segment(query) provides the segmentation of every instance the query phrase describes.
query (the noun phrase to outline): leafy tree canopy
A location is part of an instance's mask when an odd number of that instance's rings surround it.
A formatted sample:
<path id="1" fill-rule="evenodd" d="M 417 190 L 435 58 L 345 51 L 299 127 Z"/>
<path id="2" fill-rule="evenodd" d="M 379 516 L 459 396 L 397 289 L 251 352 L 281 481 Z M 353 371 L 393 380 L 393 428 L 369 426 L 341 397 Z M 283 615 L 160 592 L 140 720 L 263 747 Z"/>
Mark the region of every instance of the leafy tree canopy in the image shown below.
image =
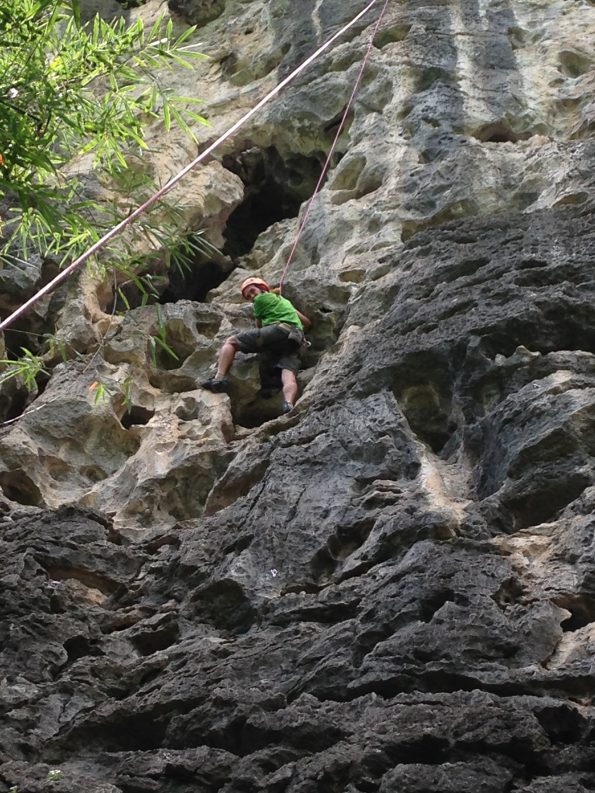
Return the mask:
<path id="1" fill-rule="evenodd" d="M 189 28 L 176 38 L 171 20 L 158 19 L 150 30 L 146 30 L 140 20 L 129 25 L 123 18 L 107 21 L 97 16 L 85 25 L 81 20 L 79 0 L 0 0 L 0 220 L 2 227 L 0 262 L 16 265 L 33 250 L 61 261 L 74 258 L 100 237 L 115 219 L 108 206 L 86 195 L 78 178 L 64 171 L 67 164 L 80 154 L 91 153 L 98 173 L 116 182 L 127 172 L 127 157 L 147 149 L 145 131 L 149 122 L 160 117 L 168 130 L 174 122 L 192 137 L 191 125 L 207 122 L 192 109 L 199 99 L 172 95 L 159 82 L 159 71 L 168 66 L 192 68 L 192 60 L 202 57 L 188 42 L 195 28 Z"/>
<path id="2" fill-rule="evenodd" d="M 99 181 L 119 190 L 134 205 L 141 203 L 155 187 L 143 169 L 129 169 L 131 155 L 142 155 L 147 149 L 146 131 L 150 123 L 160 118 L 168 131 L 175 124 L 193 139 L 192 126 L 208 123 L 194 109 L 200 99 L 172 94 L 160 81 L 164 68 L 192 68 L 196 58 L 204 58 L 190 42 L 194 28 L 188 28 L 180 35 L 175 35 L 172 22 L 160 17 L 149 31 L 140 20 L 128 25 L 124 18 L 107 21 L 98 16 L 86 23 L 81 20 L 79 0 L 0 0 L 0 268 L 19 268 L 34 253 L 60 264 L 76 258 L 118 221 L 117 208 L 88 190 L 69 164 L 83 154 L 92 159 Z M 32 339 L 33 352 L 23 345 L 19 354 L 0 360 L 0 386 L 15 377 L 32 390 L 48 359 L 54 359 L 57 341 L 51 332 L 43 336 L 49 346 L 45 349 Z M 157 216 L 140 223 L 138 233 L 150 235 L 153 246 L 165 249 L 167 262 L 201 247 L 200 237 L 189 237 L 180 249 L 178 219 L 159 206 Z M 142 270 L 130 241 L 117 240 L 116 268 L 139 287 L 145 302 L 151 285 L 151 273 L 138 277 Z"/>

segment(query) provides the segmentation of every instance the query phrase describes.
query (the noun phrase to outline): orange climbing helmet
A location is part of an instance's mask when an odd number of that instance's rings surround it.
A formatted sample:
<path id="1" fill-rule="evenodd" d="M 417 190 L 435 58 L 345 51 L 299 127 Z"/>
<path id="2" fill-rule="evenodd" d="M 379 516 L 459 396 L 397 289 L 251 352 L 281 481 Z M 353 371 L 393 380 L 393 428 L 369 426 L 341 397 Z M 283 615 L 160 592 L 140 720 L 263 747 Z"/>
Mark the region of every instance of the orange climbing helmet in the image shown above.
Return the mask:
<path id="1" fill-rule="evenodd" d="M 267 292 L 270 292 L 270 288 L 267 282 L 261 278 L 255 276 L 251 276 L 244 280 L 241 285 L 240 289 L 243 297 L 244 296 L 244 292 L 247 287 L 254 285 Z"/>

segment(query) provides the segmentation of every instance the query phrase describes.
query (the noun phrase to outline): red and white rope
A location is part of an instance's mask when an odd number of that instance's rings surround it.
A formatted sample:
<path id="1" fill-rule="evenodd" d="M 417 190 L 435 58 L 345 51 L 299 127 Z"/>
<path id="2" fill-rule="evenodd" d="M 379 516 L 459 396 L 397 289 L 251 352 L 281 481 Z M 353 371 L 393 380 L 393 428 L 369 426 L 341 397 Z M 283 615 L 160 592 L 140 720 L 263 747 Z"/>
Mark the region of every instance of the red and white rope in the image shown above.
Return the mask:
<path id="1" fill-rule="evenodd" d="M 371 34 L 366 52 L 351 94 L 344 111 L 343 115 L 332 144 L 313 193 L 308 201 L 304 215 L 298 229 L 280 279 L 279 288 L 281 294 L 284 281 L 291 262 L 295 253 L 298 243 L 311 211 L 312 204 L 320 189 L 324 180 L 341 133 L 343 129 L 360 84 L 377 33 L 385 13 L 389 0 L 385 0 L 384 5 Z"/>

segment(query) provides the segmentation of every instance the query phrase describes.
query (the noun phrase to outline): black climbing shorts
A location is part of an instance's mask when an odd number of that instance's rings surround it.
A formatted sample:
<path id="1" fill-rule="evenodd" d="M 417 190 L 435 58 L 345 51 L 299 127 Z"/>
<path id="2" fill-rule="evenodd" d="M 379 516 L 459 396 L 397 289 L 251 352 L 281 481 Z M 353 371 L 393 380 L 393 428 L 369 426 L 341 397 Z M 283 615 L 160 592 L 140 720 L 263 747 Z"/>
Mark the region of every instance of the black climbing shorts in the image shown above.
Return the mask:
<path id="1" fill-rule="evenodd" d="M 297 327 L 292 329 L 289 325 L 275 324 L 239 333 L 235 337 L 240 351 L 244 353 L 259 353 L 271 367 L 290 370 L 296 375 L 299 370 L 300 364 L 299 351 L 303 338 L 303 334 Z M 293 329 L 292 336 L 296 336 L 295 340 L 287 337 Z M 300 339 L 296 339 L 299 334 Z"/>

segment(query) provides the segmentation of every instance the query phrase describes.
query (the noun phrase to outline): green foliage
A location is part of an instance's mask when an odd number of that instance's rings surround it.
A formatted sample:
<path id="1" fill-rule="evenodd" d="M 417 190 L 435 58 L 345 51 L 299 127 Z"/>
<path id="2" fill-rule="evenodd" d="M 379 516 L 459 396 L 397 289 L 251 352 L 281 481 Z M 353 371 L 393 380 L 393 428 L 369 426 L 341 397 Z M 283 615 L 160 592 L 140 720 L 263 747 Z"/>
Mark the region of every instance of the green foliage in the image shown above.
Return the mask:
<path id="1" fill-rule="evenodd" d="M 96 380 L 90 384 L 88 391 L 90 395 L 93 395 L 93 401 L 95 405 L 117 396 L 122 405 L 126 408 L 126 412 L 130 413 L 133 407 L 132 392 L 133 381 L 132 376 L 128 375 L 120 384 L 107 384 L 100 380 Z"/>
<path id="2" fill-rule="evenodd" d="M 193 110 L 199 99 L 172 95 L 160 84 L 159 70 L 166 67 L 192 68 L 192 60 L 203 56 L 193 51 L 188 42 L 195 28 L 189 28 L 176 38 L 171 20 L 158 19 L 147 33 L 140 20 L 128 26 L 123 17 L 109 22 L 97 17 L 86 25 L 81 24 L 78 0 L 0 0 L 0 196 L 10 208 L 5 216 L 0 256 L 6 262 L 13 262 L 16 255 L 26 259 L 32 249 L 61 260 L 70 259 L 90 247 L 115 220 L 112 210 L 85 194 L 79 179 L 64 169 L 74 157 L 89 153 L 100 175 L 141 194 L 151 187 L 142 171 L 132 173 L 128 167 L 131 154 L 141 155 L 147 148 L 144 131 L 150 121 L 160 117 L 168 130 L 174 123 L 193 138 L 191 124 L 207 122 Z"/>
<path id="3" fill-rule="evenodd" d="M 94 404 L 101 402 L 107 398 L 111 396 L 111 389 L 104 383 L 100 381 L 94 381 L 89 388 L 89 392 L 94 395 Z"/>
<path id="4" fill-rule="evenodd" d="M 148 31 L 140 20 L 128 25 L 123 18 L 107 21 L 98 16 L 83 25 L 78 0 L 0 0 L 0 267 L 17 267 L 34 252 L 61 264 L 75 259 L 117 222 L 128 209 L 95 197 L 70 165 L 78 157 L 85 157 L 84 172 L 91 161 L 99 182 L 118 191 L 126 208 L 139 205 L 157 189 L 147 174 L 144 158 L 148 149 L 146 133 L 149 123 L 160 120 L 168 131 L 175 125 L 195 140 L 192 126 L 207 123 L 196 111 L 197 98 L 177 96 L 164 86 L 160 76 L 164 68 L 192 68 L 196 59 L 204 58 L 190 42 L 194 27 L 176 35 L 172 21 L 159 17 Z M 134 227 L 137 238 L 144 237 L 166 256 L 167 265 L 181 267 L 197 249 L 207 247 L 198 234 L 180 247 L 180 216 L 175 208 L 156 204 L 159 220 L 147 212 Z M 134 252 L 135 238 L 119 236 L 106 252 L 119 271 L 139 289 L 143 306 L 158 295 L 151 272 L 151 259 L 143 260 Z M 43 368 L 42 359 L 25 348 L 21 359 L 0 361 L 0 383 L 17 375 L 31 389 Z M 47 339 L 48 358 L 66 360 L 66 349 L 49 333 Z M 152 343 L 174 355 L 161 332 Z M 124 306 L 130 307 L 123 290 L 116 288 Z"/>
<path id="5" fill-rule="evenodd" d="M 166 354 L 177 362 L 180 358 L 167 342 L 167 328 L 163 320 L 160 306 L 157 304 L 158 335 L 153 335 L 149 337 L 149 348 L 152 364 L 156 369 L 158 365 L 157 353 L 159 349 L 163 350 Z"/>
<path id="6" fill-rule="evenodd" d="M 7 359 L 0 359 L 0 384 L 14 377 L 19 377 L 28 390 L 32 390 L 36 387 L 37 381 L 37 376 L 41 373 L 48 374 L 44 367 L 44 363 L 42 358 L 32 353 L 28 348 L 21 347 L 21 355 L 17 360 Z"/>
<path id="7" fill-rule="evenodd" d="M 122 401 L 126 408 L 126 412 L 129 413 L 131 412 L 133 404 L 132 399 L 132 376 L 127 376 L 122 383 L 121 389 Z"/>
<path id="8" fill-rule="evenodd" d="M 63 772 L 59 769 L 52 769 L 48 772 L 47 779 L 48 783 L 53 783 L 59 781 L 63 776 Z"/>

